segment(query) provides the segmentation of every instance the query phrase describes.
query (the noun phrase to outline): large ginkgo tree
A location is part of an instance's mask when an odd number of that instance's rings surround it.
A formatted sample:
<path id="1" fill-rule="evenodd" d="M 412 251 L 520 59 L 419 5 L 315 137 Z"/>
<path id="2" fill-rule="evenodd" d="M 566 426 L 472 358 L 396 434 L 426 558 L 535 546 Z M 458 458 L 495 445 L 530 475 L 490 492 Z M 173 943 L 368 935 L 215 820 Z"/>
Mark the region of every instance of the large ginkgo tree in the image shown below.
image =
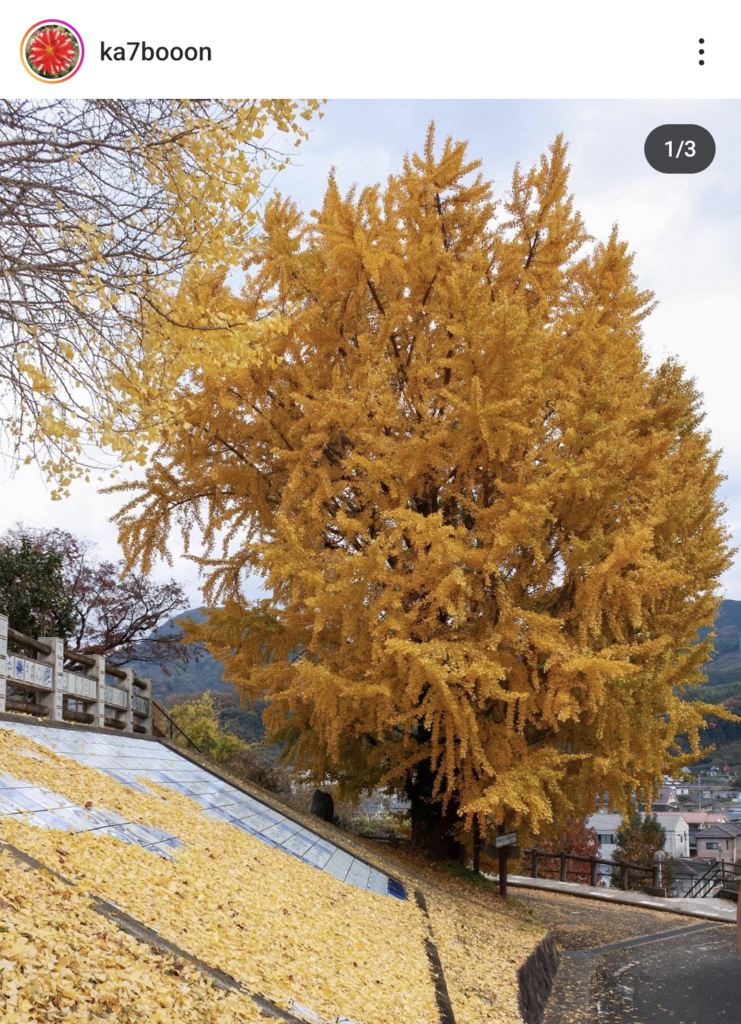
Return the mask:
<path id="1" fill-rule="evenodd" d="M 499 204 L 461 142 L 436 145 L 432 128 L 421 154 L 408 157 L 386 184 L 342 194 L 331 176 L 321 210 L 306 219 L 291 202 L 275 198 L 247 255 L 245 290 L 234 296 L 217 275 L 187 280 L 174 303 L 173 322 L 249 323 L 207 337 L 198 366 L 178 362 L 178 328 L 169 332 L 169 360 L 156 340 L 138 375 L 120 384 L 146 435 L 150 395 L 167 393 L 171 418 L 150 435 L 157 455 L 118 518 L 129 555 L 146 563 L 166 550 L 172 529 L 202 527 L 213 549 L 203 562 L 215 611 L 198 632 L 246 698 L 268 697 L 266 723 L 301 770 L 338 781 L 347 793 L 386 783 L 411 796 L 415 838 L 437 852 L 454 852 L 457 830 L 519 826 L 534 833 L 556 816 L 590 809 L 605 790 L 619 806 L 692 758 L 676 740 L 685 735 L 696 753 L 705 704 L 682 702 L 681 690 L 700 682 L 712 640 L 698 641 L 698 630 L 714 622 L 718 578 L 729 562 L 717 467 L 695 387 L 673 360 L 652 368 L 642 345 L 642 328 L 654 300 L 637 285 L 630 252 L 615 230 L 604 241 L 591 240 L 569 194 L 565 144 L 559 137 L 533 169 L 514 171 L 510 190 Z M 252 605 L 242 595 L 246 573 L 262 575 L 268 598 Z"/>

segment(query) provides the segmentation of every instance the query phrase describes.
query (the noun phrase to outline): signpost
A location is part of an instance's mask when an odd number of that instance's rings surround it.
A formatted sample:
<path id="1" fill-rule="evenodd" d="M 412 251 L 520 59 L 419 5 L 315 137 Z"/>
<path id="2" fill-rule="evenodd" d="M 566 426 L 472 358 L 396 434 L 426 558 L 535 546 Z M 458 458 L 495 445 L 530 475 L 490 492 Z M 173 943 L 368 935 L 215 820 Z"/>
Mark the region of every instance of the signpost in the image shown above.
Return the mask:
<path id="1" fill-rule="evenodd" d="M 500 830 L 500 834 L 494 837 L 494 843 L 487 848 L 493 852 L 496 851 L 498 855 L 499 869 L 499 889 L 500 895 L 505 899 L 507 895 L 507 863 L 509 848 L 517 845 L 518 841 L 518 837 L 517 832 L 510 832 L 506 833 Z M 504 826 L 499 826 L 501 830 Z"/>

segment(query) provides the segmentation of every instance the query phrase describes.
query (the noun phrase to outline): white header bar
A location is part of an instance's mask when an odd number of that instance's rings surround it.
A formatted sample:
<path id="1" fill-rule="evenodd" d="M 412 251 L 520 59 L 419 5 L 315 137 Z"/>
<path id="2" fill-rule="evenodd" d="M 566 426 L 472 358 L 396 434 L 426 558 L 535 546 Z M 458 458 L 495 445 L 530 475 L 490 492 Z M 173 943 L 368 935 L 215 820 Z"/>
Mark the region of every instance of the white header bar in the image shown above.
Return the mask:
<path id="1" fill-rule="evenodd" d="M 137 2 L 114 4 L 75 0 L 6 5 L 0 49 L 0 96 L 118 97 L 293 96 L 375 98 L 736 98 L 740 95 L 738 6 L 729 2 L 701 3 L 637 0 L 608 5 L 585 0 L 504 4 L 458 0 L 455 4 L 409 0 L 375 0 L 370 4 L 320 0 L 311 3 L 286 0 L 269 4 L 171 5 Z M 46 19 L 71 25 L 84 43 L 84 58 L 77 73 L 66 81 L 36 80 L 23 64 L 22 43 L 30 28 Z"/>

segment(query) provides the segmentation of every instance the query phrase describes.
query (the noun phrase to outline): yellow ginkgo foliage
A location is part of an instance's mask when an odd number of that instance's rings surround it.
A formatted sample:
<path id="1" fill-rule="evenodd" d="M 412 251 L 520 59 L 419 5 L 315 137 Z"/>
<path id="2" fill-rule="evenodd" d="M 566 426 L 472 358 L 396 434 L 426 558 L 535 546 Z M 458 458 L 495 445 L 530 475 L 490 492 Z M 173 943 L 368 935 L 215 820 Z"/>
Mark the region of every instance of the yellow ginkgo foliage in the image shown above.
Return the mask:
<path id="1" fill-rule="evenodd" d="M 663 773 L 692 761 L 707 705 L 681 702 L 681 690 L 700 681 L 711 639 L 698 643 L 698 630 L 713 623 L 717 580 L 729 561 L 716 454 L 703 427 L 699 394 L 674 360 L 652 368 L 641 343 L 653 296 L 637 286 L 630 253 L 615 229 L 604 241 L 591 240 L 569 193 L 565 143 L 559 137 L 532 170 L 515 169 L 509 194 L 499 204 L 462 144 L 448 140 L 438 153 L 431 128 L 422 154 L 409 156 L 386 184 L 341 194 L 332 176 L 321 209 L 307 219 L 282 197 L 271 204 L 246 259 L 246 286 L 237 298 L 214 276 L 185 282 L 179 300 L 185 320 L 198 315 L 253 325 L 223 332 L 196 366 L 178 365 L 179 333 L 172 328 L 170 370 L 155 356 L 129 388 L 135 403 L 165 371 L 172 415 L 151 467 L 118 518 L 130 556 L 146 563 L 166 550 L 171 529 L 205 528 L 210 602 L 223 606 L 193 633 L 220 659 L 244 696 L 270 700 L 265 721 L 301 770 L 337 780 L 348 793 L 383 782 L 405 788 L 412 798 L 415 835 L 440 850 L 452 824 L 538 828 L 557 814 L 594 805 L 594 794 L 607 790 L 618 805 L 655 786 Z M 245 573 L 261 575 L 269 598 L 253 604 L 242 597 Z M 242 360 L 243 345 L 265 323 L 260 360 Z M 686 733 L 694 753 L 685 754 L 675 740 Z"/>
<path id="2" fill-rule="evenodd" d="M 0 451 L 37 460 L 57 485 L 56 498 L 94 463 L 97 446 L 141 459 L 147 437 L 138 433 L 110 380 L 134 376 L 140 358 L 177 321 L 184 344 L 189 326 L 202 334 L 225 327 L 225 322 L 207 317 L 173 321 L 170 299 L 184 277 L 197 266 L 199 274 L 236 263 L 259 219 L 259 203 L 277 173 L 290 162 L 290 151 L 307 139 L 312 118 L 322 116 L 319 100 L 257 99 L 47 99 L 0 100 L 0 186 L 2 273 L 0 296 L 0 397 L 5 411 L 0 423 Z M 154 419 L 168 419 L 167 403 L 159 404 Z M 197 345 L 188 358 L 198 358 Z"/>

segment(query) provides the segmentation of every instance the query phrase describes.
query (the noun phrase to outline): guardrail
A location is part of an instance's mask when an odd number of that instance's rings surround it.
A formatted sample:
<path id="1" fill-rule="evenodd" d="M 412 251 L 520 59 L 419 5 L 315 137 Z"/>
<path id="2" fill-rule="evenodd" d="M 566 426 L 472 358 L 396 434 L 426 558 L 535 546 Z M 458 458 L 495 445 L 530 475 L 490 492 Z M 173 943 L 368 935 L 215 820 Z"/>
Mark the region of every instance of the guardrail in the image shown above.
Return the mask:
<path id="1" fill-rule="evenodd" d="M 590 885 L 597 886 L 598 866 L 603 865 L 620 868 L 620 887 L 624 890 L 628 890 L 629 873 L 651 875 L 653 887 L 659 887 L 660 869 L 659 864 L 649 865 L 605 859 L 594 856 L 588 856 L 564 853 L 563 851 L 556 853 L 534 849 L 524 850 L 525 855 L 530 857 L 532 878 L 539 878 L 539 860 L 545 859 L 559 862 L 559 875 L 560 881 L 567 881 L 568 865 L 569 861 L 590 865 Z"/>
<path id="2" fill-rule="evenodd" d="M 152 734 L 152 680 L 137 678 L 132 670 L 106 664 L 106 657 L 66 649 L 61 639 L 52 637 L 32 638 L 10 627 L 6 616 L 0 614 L 0 711 L 18 711 L 51 721 L 67 721 L 114 729 L 128 733 Z"/>
<path id="3" fill-rule="evenodd" d="M 158 702 L 152 700 L 153 718 L 153 730 L 155 734 L 174 741 L 177 739 L 176 734 L 186 742 L 186 746 L 205 756 L 200 749 L 177 724 Z"/>
<path id="4" fill-rule="evenodd" d="M 741 877 L 741 868 L 735 864 L 722 861 L 715 861 L 699 878 L 695 879 L 686 894 L 686 898 L 707 897 L 717 888 L 738 894 Z"/>

